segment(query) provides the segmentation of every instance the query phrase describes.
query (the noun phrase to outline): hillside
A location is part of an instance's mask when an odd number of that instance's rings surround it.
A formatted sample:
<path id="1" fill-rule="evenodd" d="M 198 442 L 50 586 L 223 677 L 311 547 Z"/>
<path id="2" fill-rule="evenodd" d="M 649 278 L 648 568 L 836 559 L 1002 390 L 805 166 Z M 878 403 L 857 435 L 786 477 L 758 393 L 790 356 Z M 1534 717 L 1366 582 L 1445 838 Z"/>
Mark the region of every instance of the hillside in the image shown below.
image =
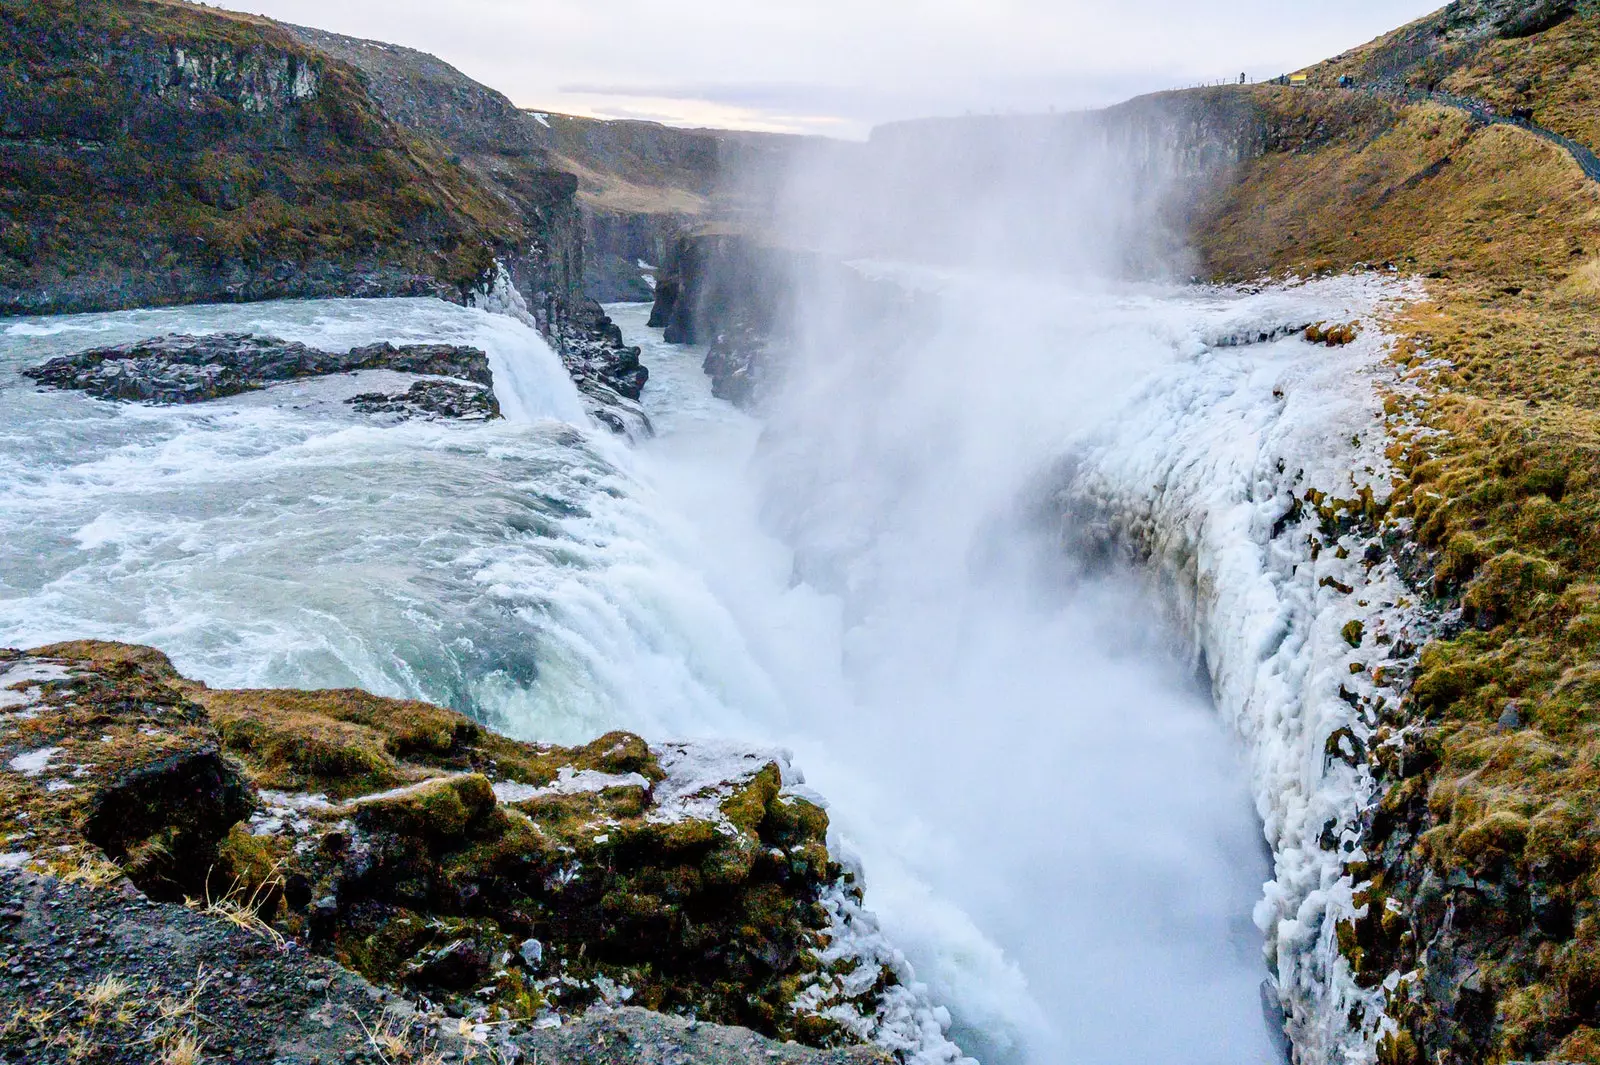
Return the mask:
<path id="1" fill-rule="evenodd" d="M 308 45 L 359 70 L 387 116 L 408 129 L 443 142 L 472 173 L 519 202 L 526 202 L 521 188 L 541 185 L 553 172 L 574 183 L 584 242 L 580 282 L 586 293 L 603 301 L 651 298 L 636 262 L 662 263 L 678 233 L 711 220 L 745 216 L 761 209 L 790 157 L 807 143 L 806 138 L 715 130 L 683 130 L 643 121 L 610 121 L 518 109 L 509 99 L 429 54 L 400 46 L 357 39 L 299 26 L 292 31 Z"/>
<path id="2" fill-rule="evenodd" d="M 1406 702 L 1385 721 L 1390 744 L 1368 755 L 1387 793 L 1367 824 L 1367 859 L 1349 868 L 1365 889 L 1369 917 L 1339 932 L 1341 946 L 1365 987 L 1413 971 L 1388 994 L 1399 1029 L 1382 1046 L 1385 1062 L 1533 1060 L 1600 1061 L 1600 853 L 1596 660 L 1600 658 L 1600 289 L 1600 190 L 1565 149 L 1513 124 L 1493 123 L 1431 92 L 1476 98 L 1502 114 L 1525 107 L 1537 124 L 1591 146 L 1600 138 L 1590 99 L 1600 82 L 1600 21 L 1565 4 L 1458 4 L 1310 70 L 1311 89 L 1254 89 L 1269 109 L 1300 108 L 1343 133 L 1316 152 L 1264 152 L 1212 200 L 1195 233 L 1203 261 L 1218 280 L 1378 267 L 1425 278 L 1425 299 L 1394 314 L 1398 359 L 1417 391 L 1391 397 L 1399 478 L 1392 506 L 1371 516 L 1393 540 L 1422 546 L 1415 585 L 1445 620 L 1440 639 L 1426 648 Z M 1355 123 L 1349 115 L 1367 85 L 1387 92 L 1384 114 Z M 1359 89 L 1334 89 L 1342 75 Z"/>
<path id="3" fill-rule="evenodd" d="M 165 0 L 2 0 L 0 9 L 0 206 L 0 314 L 85 310 L 183 302 L 339 294 L 458 294 L 483 278 L 494 253 L 526 242 L 524 221 L 435 149 L 391 124 L 368 97 L 355 70 L 314 51 L 271 22 Z"/>

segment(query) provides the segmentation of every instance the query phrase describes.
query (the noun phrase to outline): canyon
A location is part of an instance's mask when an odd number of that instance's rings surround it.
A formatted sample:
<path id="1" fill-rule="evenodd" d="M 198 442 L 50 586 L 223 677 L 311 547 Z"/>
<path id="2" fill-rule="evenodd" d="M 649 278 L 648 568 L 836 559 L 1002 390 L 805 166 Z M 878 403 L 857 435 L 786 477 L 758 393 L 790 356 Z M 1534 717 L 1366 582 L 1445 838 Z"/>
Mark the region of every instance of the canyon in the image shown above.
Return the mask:
<path id="1" fill-rule="evenodd" d="M 43 949 L 49 897 L 98 916 L 71 935 L 221 936 L 292 1024 L 316 1034 L 319 990 L 450 1053 L 528 1054 L 578 1030 L 716 1061 L 722 1039 L 797 1060 L 1198 1060 L 1455 1062 L 1599 1060 L 1592 759 L 1596 603 L 1594 365 L 1600 191 L 1572 149 L 1600 145 L 1588 99 L 1600 61 L 1600 24 L 1584 4 L 1464 1 L 1278 83 L 1160 93 L 1095 113 L 896 122 L 861 144 L 527 112 L 425 53 L 186 4 L 1 0 L 0 388 L 14 432 L 1 465 L 0 641 L 18 646 L 0 665 L 7 925 L 0 1055 L 60 1061 L 120 1030 L 69 984 L 131 978 Z M 336 1051 L 250 1034 L 233 1046 L 241 1060 L 309 1061 Z M 156 1040 L 218 1039 L 213 1021 L 141 1017 Z M 95 809 L 125 803 L 151 813 L 133 834 L 108 835 Z M 423 1060 L 348 1025 L 337 1038 L 378 1060 Z M 138 994 L 182 998 L 181 973 L 150 964 Z"/>

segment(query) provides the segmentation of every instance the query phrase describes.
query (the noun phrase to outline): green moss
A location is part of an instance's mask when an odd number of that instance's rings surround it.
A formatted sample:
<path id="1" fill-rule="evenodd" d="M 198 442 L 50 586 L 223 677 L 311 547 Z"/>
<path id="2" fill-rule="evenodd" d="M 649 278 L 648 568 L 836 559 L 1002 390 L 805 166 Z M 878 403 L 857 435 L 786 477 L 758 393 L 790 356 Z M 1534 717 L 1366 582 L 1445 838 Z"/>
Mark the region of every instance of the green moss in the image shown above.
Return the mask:
<path id="1" fill-rule="evenodd" d="M 338 796 L 380 790 L 397 785 L 403 780 L 393 759 L 384 754 L 382 739 L 370 730 L 338 722 L 320 722 L 314 727 L 303 721 L 240 717 L 223 722 L 220 732 L 228 749 L 256 769 L 256 779 L 261 786 L 290 791 L 318 791 Z"/>
<path id="2" fill-rule="evenodd" d="M 481 775 L 474 774 L 416 785 L 393 797 L 362 802 L 354 813 L 357 826 L 369 831 L 386 833 L 405 839 L 422 841 L 434 846 L 452 843 L 499 828 L 497 804 L 489 781 Z"/>

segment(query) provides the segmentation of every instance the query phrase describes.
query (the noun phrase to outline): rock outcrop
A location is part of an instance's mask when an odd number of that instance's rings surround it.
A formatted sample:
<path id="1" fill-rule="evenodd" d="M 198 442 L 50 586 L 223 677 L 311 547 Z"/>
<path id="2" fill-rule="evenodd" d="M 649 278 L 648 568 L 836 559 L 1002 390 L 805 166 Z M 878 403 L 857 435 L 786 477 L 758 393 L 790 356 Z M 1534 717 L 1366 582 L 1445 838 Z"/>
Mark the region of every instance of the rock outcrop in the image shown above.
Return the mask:
<path id="1" fill-rule="evenodd" d="M 0 3 L 0 301 L 0 314 L 101 310 L 176 303 L 338 295 L 437 295 L 459 300 L 484 278 L 496 253 L 528 243 L 526 223 L 435 147 L 395 126 L 372 101 L 355 70 L 301 43 L 275 22 L 182 3 L 39 0 Z"/>
<path id="2" fill-rule="evenodd" d="M 372 392 L 359 394 L 344 401 L 360 413 L 397 415 L 402 420 L 417 417 L 432 419 L 442 418 L 463 421 L 485 421 L 500 417 L 499 405 L 491 388 L 463 381 L 449 380 L 425 380 L 414 382 L 405 392 L 395 393 Z"/>
<path id="3" fill-rule="evenodd" d="M 192 907 L 159 903 L 132 892 L 0 868 L 0 962 L 10 978 L 0 982 L 0 1060 L 56 1065 L 88 1061 L 112 1065 L 224 1060 L 259 1065 L 323 1065 L 343 1061 L 414 1065 L 451 1061 L 601 1063 L 736 1065 L 754 1061 L 801 1065 L 889 1065 L 889 1055 L 867 1047 L 821 1050 L 766 1039 L 746 1029 L 700 1023 L 633 1008 L 591 1010 L 557 1027 L 476 1024 L 379 987 L 325 958 L 277 943 L 240 914 L 214 903 Z"/>
<path id="4" fill-rule="evenodd" d="M 452 1036 L 560 1050 L 575 1036 L 545 1031 L 575 1022 L 588 1041 L 626 1031 L 640 1046 L 677 1047 L 710 1063 L 750 1051 L 788 1061 L 876 1061 L 872 1052 L 826 1055 L 764 1043 L 752 1036 L 626 1010 L 579 1021 L 588 1010 L 633 1006 L 741 1026 L 813 1046 L 852 1046 L 904 1012 L 907 991 L 859 922 L 860 892 L 828 852 L 826 812 L 788 784 L 783 756 L 688 742 L 652 747 L 636 736 L 614 732 L 576 749 L 508 740 L 447 709 L 352 691 L 218 691 L 182 678 L 158 651 L 85 641 L 0 655 L 0 871 L 0 949 L 21 980 L 0 987 L 11 1021 L 0 1020 L 0 1055 L 24 1048 L 47 1056 L 138 1023 L 152 1040 L 189 1034 L 251 1060 L 308 1060 L 334 1037 L 293 1044 L 315 1022 L 354 1009 L 369 1031 L 435 1037 L 441 1013 L 461 1019 Z M 111 978 L 127 983 L 126 1018 L 108 1003 L 98 1012 L 83 990 Z M 191 993 L 189 1013 L 145 1016 L 148 1003 L 166 991 Z M 213 923 L 144 903 L 138 897 L 187 902 Z M 55 1009 L 72 1022 L 42 1033 L 27 1020 Z M 234 983 L 253 1011 L 214 999 Z"/>
<path id="5" fill-rule="evenodd" d="M 54 358 L 22 373 L 46 386 L 82 391 L 97 398 L 167 404 L 195 403 L 260 389 L 273 382 L 377 369 L 457 380 L 419 382 L 399 397 L 366 393 L 351 400 L 359 409 L 476 418 L 499 416 L 487 354 L 476 348 L 438 344 L 395 345 L 384 343 L 356 347 L 344 353 L 330 353 L 273 337 L 244 334 L 219 334 L 202 336 L 171 335 Z"/>

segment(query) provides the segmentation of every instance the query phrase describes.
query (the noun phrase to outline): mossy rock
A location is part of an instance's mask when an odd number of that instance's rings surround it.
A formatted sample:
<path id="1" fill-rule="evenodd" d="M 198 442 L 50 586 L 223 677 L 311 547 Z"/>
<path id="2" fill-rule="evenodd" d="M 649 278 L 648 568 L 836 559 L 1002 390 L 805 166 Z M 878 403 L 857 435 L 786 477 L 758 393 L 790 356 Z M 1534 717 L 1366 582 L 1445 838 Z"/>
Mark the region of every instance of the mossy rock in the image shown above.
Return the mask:
<path id="1" fill-rule="evenodd" d="M 232 827 L 251 812 L 255 802 L 241 771 L 221 753 L 219 740 L 200 707 L 188 699 L 181 680 L 165 657 L 147 648 L 85 641 L 5 654 L 5 660 L 32 662 L 33 668 L 57 671 L 58 679 L 24 683 L 39 709 L 0 721 L 0 765 L 16 757 L 33 758 L 34 770 L 0 770 L 0 827 L 23 841 L 38 861 L 50 863 L 49 854 L 80 855 L 96 851 L 150 895 L 170 900 L 204 888 L 206 877 Z"/>
<path id="2" fill-rule="evenodd" d="M 41 856 L 72 854 L 165 897 L 243 910 L 387 986 L 403 986 L 464 1012 L 487 1006 L 501 1020 L 549 1008 L 580 1010 L 625 986 L 639 1004 L 757 1028 L 769 1035 L 827 1042 L 849 1041 L 842 1028 L 792 1010 L 831 921 L 820 894 L 842 874 L 826 852 L 827 816 L 817 805 L 784 791 L 777 763 L 734 759 L 731 778 L 711 785 L 692 777 L 667 788 L 715 787 L 722 808 L 709 816 L 657 805 L 655 790 L 670 778 L 660 758 L 636 735 L 612 732 L 578 748 L 522 743 L 499 737 L 448 709 L 354 692 L 218 691 L 183 679 L 159 653 L 120 645 L 84 643 L 47 648 L 63 676 L 41 685 L 51 713 L 0 722 L 0 756 L 54 748 L 77 764 L 90 743 L 99 774 L 69 788 L 50 788 L 60 774 L 0 774 L 0 825 L 25 825 Z M 532 938 L 542 945 L 527 962 L 518 947 Z M 500 802 L 496 785 L 510 797 L 540 789 L 522 802 Z M 20 654 L 0 651 L 0 669 Z"/>
<path id="3" fill-rule="evenodd" d="M 489 780 L 478 773 L 413 785 L 392 796 L 359 802 L 354 815 L 355 826 L 365 831 L 395 836 L 407 841 L 434 846 L 454 844 L 499 830 L 498 805 Z"/>

